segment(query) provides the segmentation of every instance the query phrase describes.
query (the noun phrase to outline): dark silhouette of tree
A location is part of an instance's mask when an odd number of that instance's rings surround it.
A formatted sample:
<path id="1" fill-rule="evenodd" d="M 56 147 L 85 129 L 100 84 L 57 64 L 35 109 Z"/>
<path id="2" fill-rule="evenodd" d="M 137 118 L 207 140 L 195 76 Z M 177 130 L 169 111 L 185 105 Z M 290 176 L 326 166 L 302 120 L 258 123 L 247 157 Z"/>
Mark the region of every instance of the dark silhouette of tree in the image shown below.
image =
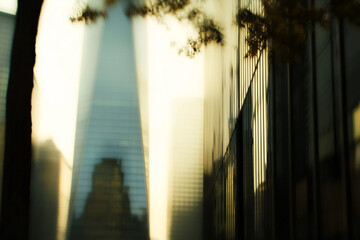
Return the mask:
<path id="1" fill-rule="evenodd" d="M 355 0 L 335 0 L 331 1 L 330 5 L 325 8 L 317 8 L 313 5 L 305 7 L 300 0 L 261 0 L 264 9 L 263 13 L 256 13 L 247 8 L 239 8 L 236 17 L 237 24 L 241 28 L 247 27 L 247 31 L 246 42 L 249 48 L 244 58 L 257 56 L 259 51 L 261 52 L 266 49 L 280 57 L 284 62 L 299 61 L 301 54 L 301 47 L 305 41 L 307 36 L 307 32 L 317 23 L 326 29 L 328 28 L 332 19 L 339 18 L 344 18 L 357 25 L 360 26 L 360 3 Z"/>
<path id="2" fill-rule="evenodd" d="M 360 3 L 355 0 L 333 0 L 329 6 L 322 8 L 315 8 L 313 4 L 307 7 L 302 4 L 300 0 L 261 0 L 264 9 L 263 13 L 256 13 L 247 8 L 239 8 L 236 17 L 236 21 L 239 28 L 243 28 L 247 27 L 247 33 L 246 42 L 249 48 L 244 58 L 257 56 L 258 52 L 267 49 L 281 57 L 285 62 L 298 61 L 301 55 L 300 50 L 306 39 L 308 31 L 316 22 L 326 29 L 329 27 L 331 19 L 338 18 L 345 18 L 356 25 L 360 26 Z M 184 0 L 157 0 L 149 4 L 136 4 L 132 1 L 128 0 L 105 0 L 105 9 L 101 11 L 93 9 L 87 5 L 83 6 L 75 17 L 70 18 L 74 22 L 84 22 L 88 24 L 95 21 L 100 17 L 106 17 L 108 8 L 119 2 L 127 2 L 126 14 L 128 17 L 137 16 L 151 16 L 161 19 L 166 15 L 172 15 L 182 21 L 187 20 L 196 30 L 199 36 L 194 39 L 188 39 L 187 44 L 179 50 L 179 53 L 184 53 L 190 57 L 195 56 L 200 50 L 202 46 L 206 46 L 210 43 L 215 43 L 220 45 L 224 44 L 223 35 L 219 26 L 209 17 L 192 4 L 198 1 Z"/>
<path id="3" fill-rule="evenodd" d="M 6 111 L 6 119 L 4 155 L 3 182 L 2 194 L 0 239 L 28 239 L 29 213 L 30 180 L 31 170 L 31 97 L 33 85 L 33 68 L 35 61 L 35 42 L 40 11 L 43 0 L 18 0 L 18 8 L 12 50 L 10 71 L 7 94 Z"/>

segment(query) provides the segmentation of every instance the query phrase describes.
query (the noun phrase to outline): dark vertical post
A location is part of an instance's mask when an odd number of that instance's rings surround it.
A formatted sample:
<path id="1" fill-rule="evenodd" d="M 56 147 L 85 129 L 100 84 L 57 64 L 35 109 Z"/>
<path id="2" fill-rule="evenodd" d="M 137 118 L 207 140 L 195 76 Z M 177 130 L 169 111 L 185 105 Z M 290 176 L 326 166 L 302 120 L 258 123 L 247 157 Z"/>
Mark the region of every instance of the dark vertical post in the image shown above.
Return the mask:
<path id="1" fill-rule="evenodd" d="M 241 111 L 239 115 L 238 120 L 236 126 L 236 179 L 236 194 L 235 217 L 235 221 L 236 225 L 235 230 L 236 240 L 241 240 L 245 238 L 243 227 L 244 227 L 244 205 L 243 201 L 244 195 L 244 189 L 243 185 L 244 185 L 243 167 L 244 163 L 243 154 L 243 147 L 244 143 L 243 138 L 243 111 Z"/>
<path id="2" fill-rule="evenodd" d="M 353 239 L 352 224 L 352 220 L 351 185 L 349 163 L 349 155 L 348 151 L 349 147 L 348 138 L 347 113 L 346 85 L 345 51 L 344 46 L 344 39 L 343 20 L 339 19 L 336 26 L 338 32 L 336 42 L 337 40 L 337 46 L 333 46 L 338 50 L 338 59 L 339 59 L 337 67 L 339 75 L 336 78 L 336 86 L 335 90 L 337 106 L 338 124 L 338 131 L 340 155 L 342 171 L 342 184 L 344 191 L 346 215 L 347 235 L 347 239 Z"/>
<path id="3" fill-rule="evenodd" d="M 42 0 L 19 0 L 12 51 L 10 71 L 7 94 L 6 113 L 5 149 L 3 175 L 2 208 L 0 232 L 0 239 L 28 239 L 29 210 L 30 188 L 31 162 L 31 97 L 33 85 L 33 68 L 35 61 L 35 45 L 38 23 Z"/>
<path id="4" fill-rule="evenodd" d="M 316 59 L 315 36 L 315 23 L 313 22 L 311 27 L 310 40 L 310 78 L 312 90 L 313 110 L 313 115 L 314 137 L 314 152 L 311 172 L 312 174 L 312 180 L 311 184 L 312 188 L 312 202 L 311 206 L 312 211 L 311 213 L 313 217 L 312 226 L 312 236 L 314 240 L 320 239 L 321 226 L 320 221 L 320 202 L 319 195 L 320 197 L 319 190 L 319 162 L 318 129 L 318 115 L 317 117 L 318 111 L 317 99 L 316 64 Z M 314 4 L 314 0 L 310 0 L 310 4 Z"/>
<path id="5" fill-rule="evenodd" d="M 275 98 L 276 90 L 275 83 L 276 85 L 275 76 L 275 60 L 272 55 L 269 60 L 271 60 L 269 63 L 271 71 L 269 74 L 269 85 L 268 89 L 269 95 L 269 114 L 270 114 L 269 118 L 270 124 L 269 122 L 270 142 L 270 178 L 269 178 L 271 182 L 269 191 L 270 191 L 271 208 L 269 220 L 271 220 L 270 227 L 272 234 L 272 239 L 277 239 L 276 230 L 276 210 L 275 206 L 276 206 L 275 200 L 276 186 L 275 182 L 276 176 L 276 172 L 275 168 L 276 164 L 276 146 L 275 148 L 276 140 L 275 136 L 276 132 L 276 107 Z"/>
<path id="6" fill-rule="evenodd" d="M 293 169 L 292 146 L 292 127 L 291 120 L 292 116 L 291 107 L 291 68 L 290 64 L 287 64 L 287 77 L 286 75 L 287 83 L 287 98 L 288 102 L 287 105 L 287 109 L 288 119 L 287 117 L 288 125 L 288 133 L 288 161 L 289 167 L 288 165 L 289 173 L 289 219 L 290 221 L 289 226 L 290 240 L 294 240 L 295 238 L 295 231 L 294 226 L 295 226 L 294 222 L 295 218 L 294 213 L 294 199 L 295 201 L 294 195 L 293 184 L 294 186 L 293 175 Z"/>
<path id="7" fill-rule="evenodd" d="M 345 211 L 343 220 L 345 228 L 345 239 L 349 239 L 350 233 L 350 222 L 351 212 L 349 211 L 351 207 L 348 196 L 349 190 L 349 171 L 348 167 L 349 165 L 347 147 L 347 142 L 346 99 L 344 99 L 343 90 L 345 79 L 345 71 L 344 54 L 342 30 L 342 24 L 339 20 L 334 20 L 331 29 L 334 33 L 331 38 L 332 67 L 333 75 L 332 79 L 334 100 L 334 112 L 335 118 L 334 125 L 334 129 L 336 144 L 336 157 L 339 162 L 339 166 L 341 167 L 341 181 L 342 197 L 344 205 L 342 206 Z"/>

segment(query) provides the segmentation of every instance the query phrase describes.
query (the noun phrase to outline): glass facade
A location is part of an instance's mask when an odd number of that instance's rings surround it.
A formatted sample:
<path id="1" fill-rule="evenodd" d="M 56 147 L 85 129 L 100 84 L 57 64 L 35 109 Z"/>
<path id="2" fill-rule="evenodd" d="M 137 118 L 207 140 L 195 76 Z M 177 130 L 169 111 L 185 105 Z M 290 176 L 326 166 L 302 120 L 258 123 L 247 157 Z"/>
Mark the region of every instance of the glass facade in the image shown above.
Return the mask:
<path id="1" fill-rule="evenodd" d="M 202 209 L 203 197 L 202 193 L 203 187 L 203 126 L 203 98 L 177 98 L 170 103 L 170 114 L 169 147 L 168 200 L 168 228 L 167 239 L 175 240 L 190 239 L 198 240 L 202 239 Z"/>
<path id="2" fill-rule="evenodd" d="M 209 46 L 206 51 L 206 69 L 204 123 L 204 239 L 244 239 L 259 239 L 272 235 L 270 218 L 272 209 L 273 199 L 271 192 L 273 185 L 270 177 L 272 169 L 270 162 L 269 133 L 269 113 L 268 104 L 269 100 L 268 87 L 268 52 L 263 52 L 253 59 L 244 59 L 247 49 L 245 41 L 246 30 L 240 30 L 234 23 L 235 16 L 239 6 L 248 7 L 257 12 L 261 11 L 261 1 L 214 1 L 213 9 L 217 9 L 215 18 L 222 25 L 226 40 L 226 45 L 221 48 Z"/>
<path id="3" fill-rule="evenodd" d="M 319 239 L 329 240 L 360 239 L 360 101 L 359 62 L 360 48 L 357 43 L 360 36 L 360 30 L 346 19 L 332 19 L 327 30 L 314 23 L 307 33 L 307 38 L 300 50 L 301 58 L 295 62 L 284 62 L 277 53 L 260 52 L 253 58 L 244 58 L 248 49 L 246 41 L 247 29 L 239 29 L 234 21 L 238 8 L 245 7 L 259 14 L 263 14 L 262 0 L 213 0 L 206 3 L 206 10 L 221 27 L 227 42 L 223 47 L 210 45 L 204 51 L 204 72 L 205 78 L 204 97 L 175 98 L 169 104 L 169 135 L 165 151 L 168 162 L 167 239 L 288 239 L 292 240 Z M 77 111 L 73 167 L 62 151 L 58 141 L 50 135 L 46 140 L 34 137 L 31 189 L 29 239 L 49 239 L 149 239 L 148 218 L 149 164 L 149 102 L 148 75 L 151 69 L 135 70 L 135 63 L 142 64 L 148 60 L 147 45 L 134 50 L 134 45 L 146 44 L 144 40 L 134 40 L 132 22 L 124 14 L 124 2 L 110 8 L 107 20 L 99 19 L 96 23 L 86 26 Z M 14 16 L 0 12 L 0 182 L 2 170 L 6 91 L 10 60 L 11 42 L 15 20 Z M 328 7 L 332 1 L 328 0 L 300 1 L 306 7 Z M 35 89 L 33 102 L 41 100 L 41 94 Z"/>
<path id="4" fill-rule="evenodd" d="M 148 228 L 148 215 L 144 162 L 142 146 L 139 111 L 131 21 L 125 16 L 122 4 L 119 4 L 109 10 L 109 15 L 106 21 L 101 21 L 85 29 L 85 37 L 83 63 L 80 84 L 74 156 L 73 177 L 70 205 L 68 235 L 68 239 L 149 239 Z"/>
<path id="5" fill-rule="evenodd" d="M 3 163 L 4 151 L 5 127 L 6 100 L 6 96 L 8 80 L 10 69 L 10 61 L 12 41 L 14 32 L 15 24 L 15 16 L 10 14 L 6 13 L 0 11 L 0 202 L 1 204 L 2 182 Z"/>
<path id="6" fill-rule="evenodd" d="M 208 75 L 205 85 L 204 134 L 204 231 L 206 239 L 358 239 L 360 194 L 358 177 L 359 107 L 360 92 L 358 80 L 358 46 L 355 41 L 359 38 L 359 30 L 349 22 L 341 19 L 332 19 L 328 31 L 315 23 L 313 31 L 309 30 L 306 41 L 301 48 L 301 59 L 295 62 L 285 64 L 276 53 L 269 55 L 264 51 L 252 59 L 244 58 L 247 48 L 245 40 L 247 30 L 237 29 L 232 22 L 239 6 L 248 8 L 261 14 L 262 9 L 261 1 L 214 1 L 216 18 L 223 24 L 228 44 L 221 48 L 210 47 L 206 50 L 207 60 L 206 71 Z M 318 0 L 310 3 L 318 7 L 327 7 L 331 2 Z"/>

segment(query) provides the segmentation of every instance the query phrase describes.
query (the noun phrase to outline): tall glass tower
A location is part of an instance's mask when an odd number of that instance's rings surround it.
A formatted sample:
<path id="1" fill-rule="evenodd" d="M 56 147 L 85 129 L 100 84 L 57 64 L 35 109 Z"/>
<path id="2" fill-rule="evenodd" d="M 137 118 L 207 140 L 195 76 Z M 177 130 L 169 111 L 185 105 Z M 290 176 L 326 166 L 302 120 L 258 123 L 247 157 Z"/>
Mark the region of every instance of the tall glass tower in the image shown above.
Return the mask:
<path id="1" fill-rule="evenodd" d="M 85 35 L 82 74 L 79 87 L 79 95 L 72 185 L 69 215 L 68 239 L 149 239 L 148 226 L 148 209 L 139 110 L 131 21 L 125 16 L 123 4 L 119 4 L 111 8 L 107 18 L 87 27 Z"/>

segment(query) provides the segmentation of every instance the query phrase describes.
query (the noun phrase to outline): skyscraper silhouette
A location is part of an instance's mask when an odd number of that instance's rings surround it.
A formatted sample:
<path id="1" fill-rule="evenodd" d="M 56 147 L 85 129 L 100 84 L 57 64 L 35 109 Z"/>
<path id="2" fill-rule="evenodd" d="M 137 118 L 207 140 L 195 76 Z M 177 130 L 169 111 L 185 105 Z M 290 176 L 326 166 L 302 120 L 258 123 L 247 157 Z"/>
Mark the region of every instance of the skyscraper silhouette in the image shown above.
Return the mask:
<path id="1" fill-rule="evenodd" d="M 94 25 L 87 26 L 85 33 L 83 64 L 80 84 L 74 156 L 73 177 L 70 205 L 68 235 L 72 239 L 114 239 L 120 236 L 133 236 L 131 232 L 137 232 L 137 238 L 131 237 L 123 239 L 148 239 L 147 220 L 147 198 L 138 101 L 131 22 L 124 14 L 123 4 L 118 4 L 110 10 L 106 21 L 100 20 Z M 121 226 L 120 222 L 136 222 L 135 218 L 144 224 L 138 228 Z M 106 189 L 117 194 L 101 196 Z M 110 214 L 117 214 L 116 218 Z M 99 202 L 108 202 L 105 205 Z"/>

